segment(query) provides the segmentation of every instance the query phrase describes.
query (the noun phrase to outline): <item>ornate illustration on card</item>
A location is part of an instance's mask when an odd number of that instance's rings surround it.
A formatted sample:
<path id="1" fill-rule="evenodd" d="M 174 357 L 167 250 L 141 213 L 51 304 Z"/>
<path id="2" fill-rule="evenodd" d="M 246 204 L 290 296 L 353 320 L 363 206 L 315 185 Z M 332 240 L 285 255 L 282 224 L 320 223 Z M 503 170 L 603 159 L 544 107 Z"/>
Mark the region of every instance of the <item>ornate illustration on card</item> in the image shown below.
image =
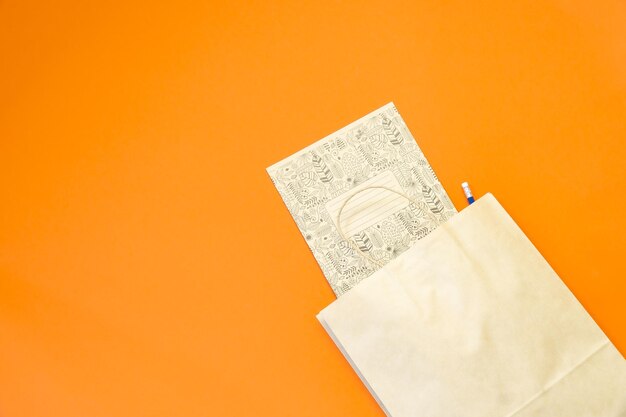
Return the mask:
<path id="1" fill-rule="evenodd" d="M 346 127 L 268 168 L 267 171 L 336 295 L 340 296 L 383 265 L 400 254 L 457 212 L 434 172 L 415 141 L 392 102 Z"/>

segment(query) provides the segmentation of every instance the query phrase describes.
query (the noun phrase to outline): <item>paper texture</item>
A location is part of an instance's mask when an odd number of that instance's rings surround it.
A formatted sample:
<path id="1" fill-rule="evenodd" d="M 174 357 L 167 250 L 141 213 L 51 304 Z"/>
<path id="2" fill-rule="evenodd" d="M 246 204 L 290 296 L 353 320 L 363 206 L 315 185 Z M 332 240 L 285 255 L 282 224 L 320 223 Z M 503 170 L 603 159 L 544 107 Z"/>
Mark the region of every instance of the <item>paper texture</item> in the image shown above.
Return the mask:
<path id="1" fill-rule="evenodd" d="M 318 318 L 389 416 L 398 417 L 454 417 L 626 417 L 626 362 L 543 258 L 492 195 L 487 195 L 460 213 L 322 311 Z"/>
<path id="2" fill-rule="evenodd" d="M 270 176 L 335 293 L 340 296 L 380 267 L 356 253 L 353 248 L 357 247 L 382 266 L 401 253 L 456 213 L 455 209 L 432 169 L 393 104 L 389 104 L 383 107 L 267 169 Z M 342 213 L 341 225 L 345 236 L 351 238 L 354 244 L 348 244 L 338 232 L 338 213 L 345 200 L 357 192 L 370 186 L 383 186 L 408 196 L 410 200 L 380 189 L 367 190 L 351 200 Z"/>

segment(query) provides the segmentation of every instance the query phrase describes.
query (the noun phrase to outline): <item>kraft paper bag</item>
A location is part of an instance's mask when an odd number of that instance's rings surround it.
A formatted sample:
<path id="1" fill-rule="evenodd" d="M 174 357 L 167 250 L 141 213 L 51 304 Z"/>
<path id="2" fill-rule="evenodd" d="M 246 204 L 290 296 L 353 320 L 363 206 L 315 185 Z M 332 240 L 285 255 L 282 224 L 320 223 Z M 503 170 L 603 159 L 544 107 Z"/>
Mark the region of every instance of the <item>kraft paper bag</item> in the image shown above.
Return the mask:
<path id="1" fill-rule="evenodd" d="M 626 417 L 626 361 L 493 196 L 488 194 L 467 208 L 334 302 L 318 315 L 319 320 L 387 414 L 394 417 Z"/>

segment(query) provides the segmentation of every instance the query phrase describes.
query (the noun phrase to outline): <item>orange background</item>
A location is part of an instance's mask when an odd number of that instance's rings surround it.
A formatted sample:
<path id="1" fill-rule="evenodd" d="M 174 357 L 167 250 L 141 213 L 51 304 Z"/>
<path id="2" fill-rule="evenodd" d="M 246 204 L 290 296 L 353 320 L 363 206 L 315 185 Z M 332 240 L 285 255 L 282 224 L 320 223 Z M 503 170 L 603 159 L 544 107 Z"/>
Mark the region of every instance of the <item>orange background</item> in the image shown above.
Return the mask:
<path id="1" fill-rule="evenodd" d="M 459 184 L 469 179 L 476 196 L 493 191 L 623 354 L 626 350 L 624 257 L 626 226 L 626 4 L 622 1 L 496 1 L 240 2 L 36 2 L 3 0 L 0 9 L 0 416 L 380 416 L 384 415 L 314 317 L 335 297 L 265 172 L 266 167 L 393 99 L 459 210 L 466 205 Z"/>

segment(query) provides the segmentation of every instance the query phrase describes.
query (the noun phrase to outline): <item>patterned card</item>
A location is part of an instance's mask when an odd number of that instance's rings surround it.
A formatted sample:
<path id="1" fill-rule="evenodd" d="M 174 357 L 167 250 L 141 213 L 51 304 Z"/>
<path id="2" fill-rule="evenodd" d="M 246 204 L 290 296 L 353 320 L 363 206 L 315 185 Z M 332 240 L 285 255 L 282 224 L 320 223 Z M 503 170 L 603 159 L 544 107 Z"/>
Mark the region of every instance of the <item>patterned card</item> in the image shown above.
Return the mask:
<path id="1" fill-rule="evenodd" d="M 336 295 L 340 296 L 383 265 L 397 256 L 457 212 L 435 174 L 405 124 L 392 102 L 336 132 L 266 169 Z"/>

